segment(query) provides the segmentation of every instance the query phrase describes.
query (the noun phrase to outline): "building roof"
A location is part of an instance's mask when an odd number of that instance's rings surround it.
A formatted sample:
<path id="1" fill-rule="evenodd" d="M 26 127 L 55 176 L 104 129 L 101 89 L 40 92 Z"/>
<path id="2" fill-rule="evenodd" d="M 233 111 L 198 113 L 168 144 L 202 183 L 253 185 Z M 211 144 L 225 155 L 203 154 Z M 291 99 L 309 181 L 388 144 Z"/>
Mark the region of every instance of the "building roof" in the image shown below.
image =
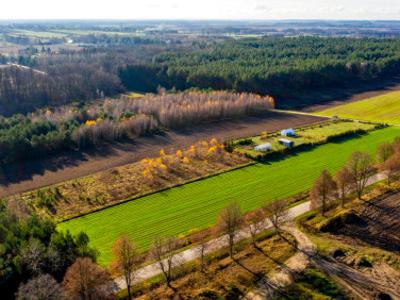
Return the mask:
<path id="1" fill-rule="evenodd" d="M 263 143 L 265 144 L 257 145 L 258 146 L 254 147 L 254 150 L 261 151 L 263 151 L 271 149 L 272 147 L 271 143 Z"/>
<path id="2" fill-rule="evenodd" d="M 286 143 L 295 143 L 293 141 L 288 139 L 282 138 L 278 140 L 281 142 Z"/>

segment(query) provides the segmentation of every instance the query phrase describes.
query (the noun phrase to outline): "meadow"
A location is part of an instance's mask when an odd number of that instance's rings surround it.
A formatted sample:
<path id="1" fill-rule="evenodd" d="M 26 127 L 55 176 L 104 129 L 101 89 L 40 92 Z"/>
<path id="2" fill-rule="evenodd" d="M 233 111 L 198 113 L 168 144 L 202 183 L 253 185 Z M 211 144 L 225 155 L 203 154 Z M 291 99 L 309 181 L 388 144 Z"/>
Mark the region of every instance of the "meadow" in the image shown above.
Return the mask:
<path id="1" fill-rule="evenodd" d="M 73 233 L 84 231 L 90 236 L 91 246 L 96 247 L 100 252 L 99 263 L 105 265 L 110 262 L 112 244 L 121 234 L 126 234 L 132 237 L 140 250 L 148 249 L 153 239 L 158 236 L 178 235 L 187 234 L 190 230 L 201 229 L 215 224 L 217 215 L 222 208 L 232 201 L 238 201 L 243 211 L 249 211 L 259 207 L 268 202 L 284 198 L 308 190 L 317 176 L 325 168 L 333 172 L 339 169 L 346 161 L 351 153 L 356 150 L 375 153 L 377 146 L 383 142 L 392 140 L 400 134 L 400 128 L 389 127 L 355 138 L 327 144 L 290 156 L 285 159 L 267 164 L 258 164 L 188 184 L 109 208 L 59 224 L 58 229 L 63 230 L 69 230 Z"/>
<path id="2" fill-rule="evenodd" d="M 400 90 L 382 95 L 363 100 L 337 106 L 320 111 L 315 114 L 319 115 L 330 116 L 336 115 L 342 118 L 347 118 L 370 121 L 383 122 L 390 124 L 400 124 Z"/>

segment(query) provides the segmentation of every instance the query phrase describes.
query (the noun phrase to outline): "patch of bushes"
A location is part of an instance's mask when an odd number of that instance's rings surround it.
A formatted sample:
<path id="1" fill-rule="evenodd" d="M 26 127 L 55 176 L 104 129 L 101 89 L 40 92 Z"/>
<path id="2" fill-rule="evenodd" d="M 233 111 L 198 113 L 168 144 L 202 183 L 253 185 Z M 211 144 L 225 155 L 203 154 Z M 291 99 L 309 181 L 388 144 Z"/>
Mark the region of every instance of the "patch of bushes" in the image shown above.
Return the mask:
<path id="1" fill-rule="evenodd" d="M 338 231 L 341 228 L 347 224 L 355 224 L 362 225 L 366 222 L 363 219 L 358 216 L 355 212 L 351 211 L 347 211 L 345 212 L 337 215 L 333 217 L 328 219 L 319 226 L 319 231 L 324 232 L 329 232 L 333 233 Z"/>
<path id="2" fill-rule="evenodd" d="M 51 188 L 41 189 L 37 191 L 37 198 L 36 202 L 38 207 L 46 208 L 51 209 L 54 207 L 55 202 L 63 198 L 63 197 L 58 188 L 59 187 L 55 187 Z"/>
<path id="3" fill-rule="evenodd" d="M 254 144 L 253 140 L 251 138 L 247 138 L 245 139 L 239 140 L 236 144 L 241 146 L 252 145 Z"/>
<path id="4" fill-rule="evenodd" d="M 356 264 L 358 267 L 365 268 L 369 268 L 373 266 L 372 259 L 370 257 L 362 256 L 356 260 Z"/>
<path id="5" fill-rule="evenodd" d="M 311 299 L 340 298 L 344 296 L 340 289 L 338 288 L 336 284 L 331 281 L 330 278 L 323 273 L 315 269 L 311 268 L 305 270 L 299 277 L 293 285 L 289 287 L 286 292 L 288 296 L 280 299 Z"/>

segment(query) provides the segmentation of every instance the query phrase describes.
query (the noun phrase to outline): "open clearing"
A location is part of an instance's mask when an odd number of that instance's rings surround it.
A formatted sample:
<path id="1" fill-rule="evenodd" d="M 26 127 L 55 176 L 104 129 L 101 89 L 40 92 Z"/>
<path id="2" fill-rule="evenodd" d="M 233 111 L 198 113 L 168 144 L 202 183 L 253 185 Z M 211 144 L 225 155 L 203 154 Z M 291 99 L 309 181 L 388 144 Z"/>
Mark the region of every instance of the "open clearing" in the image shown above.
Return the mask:
<path id="1" fill-rule="evenodd" d="M 218 212 L 230 202 L 237 201 L 245 212 L 257 208 L 269 201 L 285 198 L 308 189 L 323 168 L 335 171 L 341 167 L 354 150 L 366 151 L 374 153 L 378 145 L 385 141 L 390 141 L 400 135 L 400 128 L 390 127 L 385 129 L 375 131 L 361 137 L 341 142 L 325 144 L 310 151 L 304 152 L 270 164 L 258 164 L 185 185 L 119 205 L 60 224 L 59 228 L 63 230 L 69 229 L 73 234 L 83 230 L 88 234 L 91 240 L 91 245 L 97 248 L 101 253 L 99 260 L 101 264 L 106 264 L 110 261 L 112 244 L 121 234 L 127 234 L 131 236 L 141 250 L 147 249 L 155 237 L 160 236 L 184 234 L 193 229 L 200 229 L 215 223 Z"/>
<path id="2" fill-rule="evenodd" d="M 400 124 L 400 91 L 396 91 L 390 93 L 368 99 L 337 106 L 320 111 L 315 114 L 320 115 L 331 116 L 336 115 L 343 118 L 347 118 L 378 122 L 383 122 L 391 124 Z"/>
<path id="3" fill-rule="evenodd" d="M 289 127 L 295 127 L 323 121 L 323 118 L 310 116 L 271 112 L 259 117 L 247 117 L 239 119 L 211 122 L 200 124 L 188 129 L 169 131 L 164 134 L 137 138 L 133 143 L 123 143 L 100 147 L 92 151 L 68 153 L 54 157 L 41 160 L 28 161 L 0 167 L 0 198 L 54 184 L 72 179 L 89 175 L 93 173 L 128 164 L 138 161 L 144 158 L 158 156 L 160 149 L 164 148 L 167 153 L 171 153 L 177 150 L 186 148 L 200 140 L 209 140 L 214 137 L 221 141 L 257 135 L 264 131 L 274 131 Z"/>

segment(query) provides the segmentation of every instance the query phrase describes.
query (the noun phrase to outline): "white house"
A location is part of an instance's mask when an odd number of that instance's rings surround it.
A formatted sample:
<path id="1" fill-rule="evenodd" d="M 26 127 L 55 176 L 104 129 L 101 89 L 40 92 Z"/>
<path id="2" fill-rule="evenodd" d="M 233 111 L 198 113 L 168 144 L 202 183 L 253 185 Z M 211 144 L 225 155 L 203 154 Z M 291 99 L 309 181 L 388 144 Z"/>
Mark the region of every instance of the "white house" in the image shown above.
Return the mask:
<path id="1" fill-rule="evenodd" d="M 255 149 L 253 150 L 266 152 L 272 150 L 272 146 L 271 143 L 263 143 L 265 144 L 257 145 L 257 146 L 253 148 Z"/>

